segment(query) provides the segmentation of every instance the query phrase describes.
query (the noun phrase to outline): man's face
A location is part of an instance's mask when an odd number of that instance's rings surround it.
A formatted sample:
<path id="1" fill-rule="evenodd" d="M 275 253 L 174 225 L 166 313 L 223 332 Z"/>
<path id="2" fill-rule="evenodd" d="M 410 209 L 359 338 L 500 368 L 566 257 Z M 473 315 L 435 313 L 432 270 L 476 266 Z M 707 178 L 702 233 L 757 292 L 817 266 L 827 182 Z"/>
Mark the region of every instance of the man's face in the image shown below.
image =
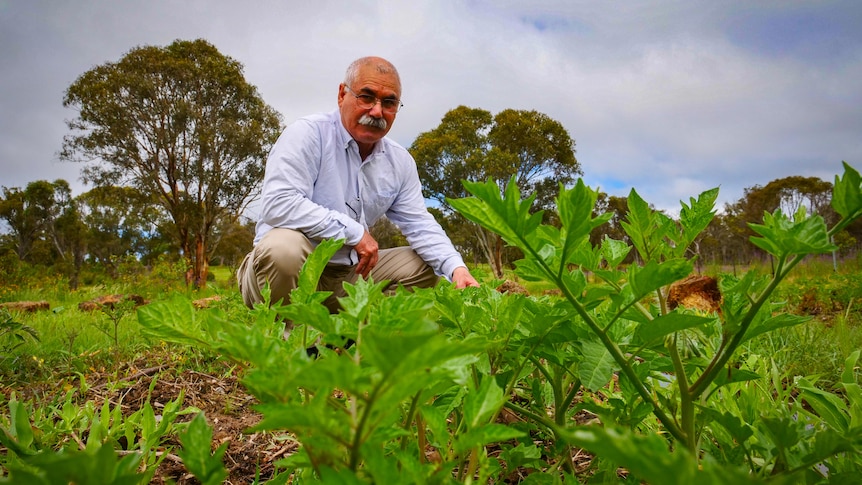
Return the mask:
<path id="1" fill-rule="evenodd" d="M 360 106 L 360 102 L 355 95 L 371 95 L 382 101 L 386 99 L 400 99 L 401 87 L 397 77 L 393 74 L 382 74 L 371 64 L 360 69 L 352 86 L 341 84 L 339 88 L 338 103 L 343 124 L 355 141 L 364 149 L 369 149 L 389 132 L 396 116 L 396 112 L 387 112 L 383 110 L 383 102 L 378 102 L 369 108 Z M 379 126 L 381 120 L 385 122 L 385 127 Z"/>

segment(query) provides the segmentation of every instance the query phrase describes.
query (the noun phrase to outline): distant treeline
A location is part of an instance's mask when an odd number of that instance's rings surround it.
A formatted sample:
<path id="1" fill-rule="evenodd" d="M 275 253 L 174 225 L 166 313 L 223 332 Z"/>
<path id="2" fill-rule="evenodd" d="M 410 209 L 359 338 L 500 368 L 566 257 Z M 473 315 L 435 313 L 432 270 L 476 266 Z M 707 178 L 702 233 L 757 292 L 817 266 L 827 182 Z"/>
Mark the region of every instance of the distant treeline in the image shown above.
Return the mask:
<path id="1" fill-rule="evenodd" d="M 113 186 L 97 187 L 74 198 L 66 180 L 35 181 L 23 188 L 3 187 L 0 202 L 0 218 L 6 226 L 0 237 L 0 269 L 4 275 L 20 274 L 16 269 L 22 265 L 45 268 L 68 277 L 71 286 L 76 287 L 86 273 L 85 283 L 92 283 L 94 278 L 117 278 L 126 265 L 151 266 L 160 260 L 180 262 L 184 259 L 176 237 L 177 228 L 170 216 L 154 198 L 134 188 Z M 692 247 L 698 254 L 700 263 L 722 265 L 745 264 L 764 259 L 764 253 L 748 241 L 754 234 L 747 224 L 761 222 L 764 213 L 779 210 L 786 214 L 794 214 L 800 210 L 818 214 L 830 225 L 838 218 L 830 206 L 832 184 L 816 178 L 793 176 L 746 189 L 741 199 L 718 210 L 712 222 Z M 213 230 L 215 244 L 206 258 L 209 263 L 235 267 L 252 246 L 254 222 L 234 214 L 219 220 Z M 456 214 L 432 210 L 468 260 L 477 263 L 487 262 L 474 226 Z M 595 212 L 612 214 L 610 221 L 594 230 L 591 238 L 596 245 L 605 237 L 627 241 L 623 227 L 628 211 L 627 198 L 599 193 Z M 835 236 L 838 258 L 853 257 L 858 253 L 862 239 L 862 224 L 857 222 Z M 383 248 L 407 243 L 392 223 L 382 219 L 372 230 Z M 503 264 L 508 266 L 521 257 L 515 249 L 503 248 Z"/>

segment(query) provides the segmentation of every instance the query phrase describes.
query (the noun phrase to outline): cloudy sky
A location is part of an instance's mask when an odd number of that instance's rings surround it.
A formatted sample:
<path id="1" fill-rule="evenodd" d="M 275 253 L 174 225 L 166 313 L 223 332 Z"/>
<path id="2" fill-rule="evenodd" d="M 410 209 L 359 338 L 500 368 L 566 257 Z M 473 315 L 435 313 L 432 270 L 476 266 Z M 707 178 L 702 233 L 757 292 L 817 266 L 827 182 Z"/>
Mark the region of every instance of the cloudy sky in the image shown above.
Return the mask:
<path id="1" fill-rule="evenodd" d="M 832 182 L 843 160 L 862 170 L 862 1 L 709 1 L 421 0 L 401 1 L 269 0 L 224 1 L 212 0 L 0 0 L 0 186 L 21 187 L 34 180 L 67 179 L 76 195 L 88 189 L 79 180 L 81 166 L 57 159 L 72 111 L 61 106 L 64 91 L 80 74 L 102 63 L 117 61 L 133 47 L 202 38 L 244 65 L 246 78 L 287 122 L 309 113 L 334 110 L 338 85 L 349 61 L 368 54 L 391 59 L 402 75 L 404 105 L 389 136 L 408 147 L 419 133 L 435 128 L 447 111 L 462 104 L 496 113 L 507 108 L 537 110 L 561 122 L 574 138 L 586 184 L 614 195 L 626 195 L 632 188 L 658 207 L 678 212 L 679 201 L 720 185 L 720 203 L 738 200 L 746 188 L 790 175 L 815 176 Z"/>

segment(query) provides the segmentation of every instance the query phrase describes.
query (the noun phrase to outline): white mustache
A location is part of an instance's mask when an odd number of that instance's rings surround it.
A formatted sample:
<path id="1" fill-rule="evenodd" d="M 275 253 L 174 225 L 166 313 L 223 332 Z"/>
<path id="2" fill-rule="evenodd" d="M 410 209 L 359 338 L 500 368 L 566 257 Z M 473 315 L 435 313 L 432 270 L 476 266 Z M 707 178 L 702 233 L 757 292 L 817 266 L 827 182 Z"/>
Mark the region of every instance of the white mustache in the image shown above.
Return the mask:
<path id="1" fill-rule="evenodd" d="M 358 121 L 359 124 L 369 126 L 380 129 L 386 129 L 387 123 L 384 118 L 375 118 L 365 113 Z"/>

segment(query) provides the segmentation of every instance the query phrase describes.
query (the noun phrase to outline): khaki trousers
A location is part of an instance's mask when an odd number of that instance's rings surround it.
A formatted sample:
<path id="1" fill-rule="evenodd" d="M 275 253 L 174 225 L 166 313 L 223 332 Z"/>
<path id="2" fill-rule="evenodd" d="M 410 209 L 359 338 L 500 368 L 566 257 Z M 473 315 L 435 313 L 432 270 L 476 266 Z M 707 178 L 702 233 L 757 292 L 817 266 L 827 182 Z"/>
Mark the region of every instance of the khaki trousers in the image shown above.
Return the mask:
<path id="1" fill-rule="evenodd" d="M 299 231 L 289 229 L 275 228 L 269 231 L 244 259 L 237 272 L 238 285 L 245 304 L 250 307 L 263 301 L 261 290 L 268 281 L 271 291 L 271 303 L 282 301 L 289 304 L 289 294 L 297 286 L 299 271 L 314 247 L 307 237 Z M 439 279 L 432 269 L 408 246 L 379 250 L 378 264 L 370 271 L 370 277 L 376 282 L 388 280 L 387 292 L 393 292 L 398 286 L 411 287 L 433 287 Z M 354 266 L 328 265 L 323 272 L 318 283 L 317 291 L 333 291 L 332 295 L 324 302 L 333 314 L 340 308 L 336 298 L 346 296 L 342 282 L 355 283 L 359 277 Z"/>

